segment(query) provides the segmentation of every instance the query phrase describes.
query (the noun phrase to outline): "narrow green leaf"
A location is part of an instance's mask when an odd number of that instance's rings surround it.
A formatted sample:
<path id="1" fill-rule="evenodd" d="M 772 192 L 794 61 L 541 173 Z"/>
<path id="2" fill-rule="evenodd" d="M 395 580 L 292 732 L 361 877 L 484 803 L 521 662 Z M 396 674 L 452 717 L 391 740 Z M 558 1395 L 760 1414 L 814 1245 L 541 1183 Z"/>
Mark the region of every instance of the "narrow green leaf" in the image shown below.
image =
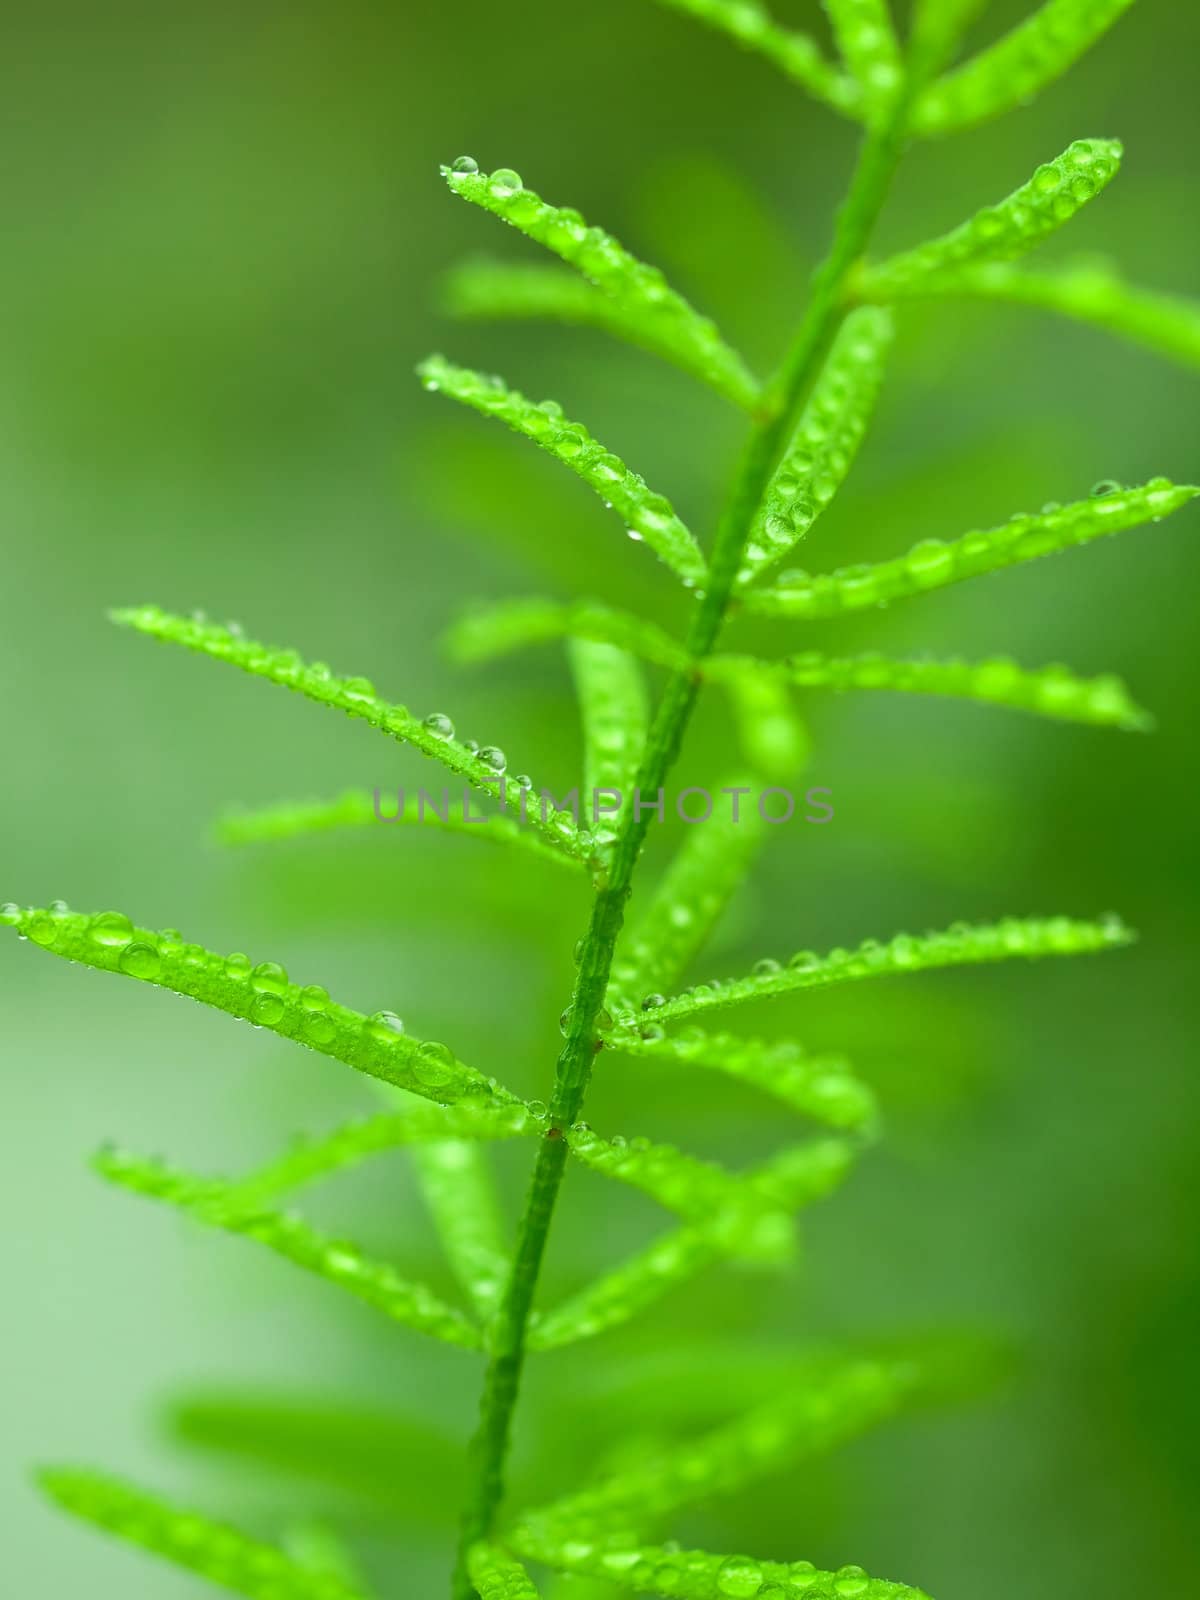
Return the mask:
<path id="1" fill-rule="evenodd" d="M 292 1560 L 276 1547 L 262 1543 L 234 1528 L 176 1508 L 129 1485 L 87 1469 L 56 1467 L 43 1469 L 37 1476 L 41 1488 L 61 1509 L 117 1537 L 252 1600 L 365 1600 L 362 1591 L 325 1572 L 311 1570 Z"/>
<path id="2" fill-rule="evenodd" d="M 590 327 L 620 339 L 674 365 L 705 382 L 743 410 L 753 411 L 757 401 L 757 385 L 745 377 L 732 378 L 728 369 L 706 365 L 699 371 L 690 352 L 673 335 L 672 325 L 656 314 L 648 315 L 637 306 L 609 298 L 604 292 L 566 268 L 475 259 L 466 261 L 453 269 L 443 282 L 442 309 L 448 315 L 464 321 L 551 321 L 575 327 Z"/>
<path id="3" fill-rule="evenodd" d="M 383 1151 L 412 1146 L 419 1151 L 449 1141 L 459 1146 L 468 1141 L 484 1141 L 526 1135 L 541 1136 L 542 1124 L 520 1103 L 481 1110 L 466 1102 L 446 1107 L 417 1102 L 401 1111 L 384 1112 L 345 1124 L 320 1138 L 297 1141 L 280 1157 L 228 1186 L 227 1201 L 234 1210 L 252 1211 L 310 1183 L 356 1165 Z"/>
<path id="4" fill-rule="evenodd" d="M 606 1141 L 582 1122 L 563 1133 L 572 1154 L 596 1172 L 635 1187 L 681 1217 L 710 1227 L 727 1252 L 758 1259 L 778 1260 L 787 1255 L 792 1232 L 777 1208 L 769 1203 L 751 1175 L 738 1176 L 713 1163 L 704 1162 L 669 1145 L 656 1144 L 645 1138 Z"/>
<path id="5" fill-rule="evenodd" d="M 730 36 L 745 48 L 766 58 L 816 98 L 843 114 L 856 117 L 862 113 L 863 96 L 861 86 L 829 62 L 808 35 L 784 27 L 773 21 L 759 0 L 658 0 L 661 4 L 691 16 L 714 29 Z"/>
<path id="6" fill-rule="evenodd" d="M 522 1517 L 512 1538 L 519 1547 L 546 1549 L 557 1541 L 633 1535 L 684 1507 L 786 1471 L 799 1461 L 823 1454 L 894 1414 L 916 1391 L 921 1375 L 915 1362 L 851 1356 L 812 1358 L 767 1403 L 750 1409 L 734 1421 L 632 1461 L 610 1477 Z"/>
<path id="7" fill-rule="evenodd" d="M 483 1148 L 462 1139 L 415 1146 L 414 1159 L 423 1194 L 450 1266 L 478 1316 L 485 1324 L 496 1313 L 511 1264 L 511 1252 L 505 1245 L 492 1172 Z M 544 1131 L 534 1122 L 531 1131 Z"/>
<path id="8" fill-rule="evenodd" d="M 624 1004 L 654 1010 L 664 991 L 673 986 L 711 932 L 732 895 L 743 882 L 750 862 L 759 848 L 765 830 L 757 807 L 742 800 L 755 792 L 753 784 L 742 777 L 721 787 L 720 794 L 729 796 L 729 806 L 721 805 L 710 819 L 691 828 L 665 872 L 617 946 L 611 979 L 613 996 Z"/>
<path id="9" fill-rule="evenodd" d="M 1074 955 L 1124 947 L 1135 937 L 1116 916 L 1108 916 L 1099 922 L 1077 921 L 1065 917 L 1018 919 L 983 925 L 957 924 L 947 930 L 916 937 L 901 933 L 885 944 L 869 939 L 854 950 L 837 949 L 823 957 L 809 951 L 798 951 L 785 967 L 776 961 L 760 961 L 751 976 L 726 980 L 717 985 L 701 984 L 689 993 L 666 1001 L 655 1013 L 655 1021 L 661 1025 L 719 1008 L 797 991 L 892 974 L 993 962 L 1020 957 L 1031 959 L 1060 955 Z M 613 1034 L 613 1046 L 619 1048 L 621 1038 L 637 1030 L 634 1019 L 621 1019 Z"/>
<path id="10" fill-rule="evenodd" d="M 637 260 L 612 235 L 587 224 L 577 211 L 553 206 L 527 187 L 512 169 L 500 169 L 488 175 L 481 172 L 467 158 L 441 170 L 454 193 L 496 215 L 565 260 L 617 306 L 626 320 L 643 330 L 642 341 L 653 340 L 659 348 L 670 349 L 673 360 L 741 406 L 751 408 L 757 403 L 759 387 L 739 355 L 723 341 L 714 323 L 696 312 L 683 297 L 669 287 L 661 271 Z"/>
<path id="11" fill-rule="evenodd" d="M 653 624 L 631 614 L 590 601 L 562 603 L 540 598 L 519 599 L 474 607 L 463 615 L 448 631 L 444 640 L 452 659 L 467 665 L 487 661 L 532 645 L 563 638 L 579 638 L 616 647 L 671 670 L 685 669 L 691 664 L 683 646 Z"/>
<path id="12" fill-rule="evenodd" d="M 468 1562 L 470 1577 L 482 1600 L 538 1600 L 538 1590 L 521 1565 L 495 1546 L 479 1543 L 470 1550 Z"/>
<path id="13" fill-rule="evenodd" d="M 910 292 L 923 280 L 988 262 L 1005 261 L 1025 254 L 1072 219 L 1080 209 L 1104 190 L 1118 171 L 1124 148 L 1117 139 L 1075 140 L 1061 156 L 1039 168 L 1026 184 L 995 206 L 985 207 L 956 229 L 868 270 L 870 280 L 882 300 Z"/>
<path id="14" fill-rule="evenodd" d="M 958 660 L 897 660 L 871 653 L 852 658 L 835 658 L 808 651 L 771 663 L 743 657 L 715 657 L 706 666 L 706 676 L 719 680 L 730 674 L 772 674 L 797 687 L 845 690 L 877 690 L 964 699 L 1015 709 L 1058 720 L 1144 732 L 1153 725 L 1151 718 L 1134 703 L 1122 681 L 1112 675 L 1084 680 L 1057 663 L 1039 670 L 1024 670 L 1009 658 L 999 657 L 975 663 Z"/>
<path id="15" fill-rule="evenodd" d="M 628 652 L 610 644 L 575 638 L 568 641 L 568 653 L 581 709 L 584 737 L 584 792 L 590 808 L 588 820 L 601 824 L 595 810 L 597 805 L 612 806 L 614 817 L 621 808 L 619 800 L 631 803 L 634 780 L 642 758 L 650 721 L 645 683 L 638 661 Z"/>
<path id="16" fill-rule="evenodd" d="M 734 1235 L 722 1226 L 688 1224 L 662 1235 L 555 1307 L 535 1315 L 530 1327 L 531 1348 L 550 1348 L 592 1338 L 626 1322 L 673 1289 L 729 1255 Z M 787 1147 L 745 1176 L 775 1205 L 792 1213 L 827 1196 L 847 1177 L 858 1149 L 846 1138 L 825 1138 Z"/>
<path id="17" fill-rule="evenodd" d="M 652 493 L 640 476 L 632 472 L 622 460 L 591 438 L 583 426 L 564 417 L 560 406 L 549 400 L 536 405 L 497 378 L 487 378 L 469 369 L 457 367 L 435 354 L 417 368 L 428 390 L 442 392 L 486 416 L 493 416 L 552 455 L 584 481 L 623 519 L 632 535 L 647 546 L 689 586 L 702 582 L 706 571 L 704 559 L 694 539 L 665 497 Z"/>
<path id="18" fill-rule="evenodd" d="M 677 1064 L 715 1070 L 773 1096 L 797 1112 L 835 1128 L 850 1130 L 871 1126 L 877 1114 L 875 1098 L 868 1086 L 855 1076 L 848 1062 L 841 1056 L 810 1055 L 793 1041 L 771 1041 L 691 1028 L 670 1036 L 654 1027 L 624 1030 L 610 1037 L 611 1049 L 655 1063 Z"/>
<path id="19" fill-rule="evenodd" d="M 899 1583 L 869 1577 L 861 1567 L 849 1564 L 834 1571 L 821 1571 L 808 1561 L 789 1562 L 761 1561 L 745 1555 L 726 1555 L 641 1544 L 631 1540 L 587 1542 L 561 1531 L 553 1533 L 522 1524 L 509 1538 L 521 1555 L 573 1573 L 604 1579 L 621 1588 L 656 1595 L 680 1596 L 684 1600 L 720 1600 L 739 1594 L 770 1596 L 772 1589 L 784 1596 L 806 1594 L 817 1600 L 850 1595 L 856 1600 L 927 1600 L 922 1591 Z"/>
<path id="20" fill-rule="evenodd" d="M 276 1211 L 244 1208 L 237 1183 L 206 1179 L 119 1151 L 106 1150 L 95 1159 L 96 1170 L 109 1181 L 133 1193 L 163 1201 L 211 1226 L 261 1243 L 284 1258 L 375 1307 L 392 1320 L 453 1345 L 469 1349 L 481 1349 L 482 1341 L 478 1328 L 422 1284 L 403 1279 L 390 1265 L 368 1257 L 354 1244 L 325 1236 L 298 1217 Z"/>
<path id="21" fill-rule="evenodd" d="M 760 511 L 751 528 L 738 584 L 748 585 L 791 550 L 833 500 L 851 468 L 871 418 L 882 381 L 885 360 L 893 338 L 893 319 L 876 307 L 860 307 L 845 319 L 783 458 L 768 487 Z"/>
<path id="22" fill-rule="evenodd" d="M 505 815 L 490 815 L 483 827 L 479 817 L 456 814 L 439 794 L 426 800 L 404 800 L 405 790 L 390 791 L 347 790 L 329 801 L 281 802 L 255 809 L 241 808 L 225 813 L 216 823 L 214 833 L 219 842 L 234 847 L 277 842 L 335 831 L 399 826 L 431 829 L 513 847 L 548 862 L 574 869 L 582 864 L 578 857 L 550 846 L 543 838 Z"/>
<path id="23" fill-rule="evenodd" d="M 966 31 L 988 4 L 990 0 L 915 0 L 910 31 L 910 57 L 915 64 L 923 82 L 940 70 L 954 56 Z"/>
<path id="24" fill-rule="evenodd" d="M 997 262 L 943 273 L 905 285 L 894 286 L 894 298 L 974 298 L 1022 304 L 1050 311 L 1105 330 L 1193 368 L 1200 367 L 1200 301 L 1127 285 L 1108 262 L 1090 260 L 1043 271 L 1032 271 Z M 863 280 L 863 298 L 875 298 L 875 281 L 869 269 Z"/>
<path id="25" fill-rule="evenodd" d="M 530 1349 L 550 1349 L 592 1338 L 625 1323 L 669 1292 L 723 1257 L 721 1246 L 706 1227 L 688 1224 L 663 1235 L 550 1310 L 534 1314 L 529 1325 L 528 1342 Z"/>
<path id="26" fill-rule="evenodd" d="M 457 741 L 451 720 L 439 711 L 419 720 L 404 706 L 381 701 L 367 678 L 334 676 L 323 662 L 306 665 L 296 652 L 268 647 L 221 626 L 166 613 L 154 605 L 112 612 L 112 620 L 151 637 L 197 651 L 365 721 L 441 764 L 468 786 L 507 805 L 506 788 L 503 776 L 506 758 L 495 746 L 476 751 Z M 586 834 L 577 828 L 569 811 L 558 812 L 549 802 L 531 802 L 521 808 L 522 819 L 547 842 L 579 860 L 587 860 L 592 846 Z"/>
<path id="27" fill-rule="evenodd" d="M 1039 9 L 1001 39 L 934 84 L 920 98 L 913 114 L 912 129 L 927 136 L 940 136 L 979 123 L 1028 103 L 1040 90 L 1061 76 L 1127 11 L 1134 0 L 1046 0 Z"/>
<path id="28" fill-rule="evenodd" d="M 866 105 L 876 112 L 888 104 L 899 86 L 902 75 L 900 46 L 887 0 L 823 0 L 840 53 L 863 90 Z"/>
<path id="29" fill-rule="evenodd" d="M 985 531 L 972 531 L 950 542 L 933 539 L 922 541 L 903 556 L 872 565 L 853 566 L 813 577 L 801 571 L 782 574 L 777 588 L 749 591 L 743 599 L 747 609 L 763 615 L 809 619 L 826 618 L 910 597 L 1088 543 L 1106 535 L 1161 521 L 1200 495 L 1198 487 L 1175 485 L 1165 478 L 1156 478 L 1146 485 L 1127 489 L 1115 488 L 1084 501 L 1045 508 L 1041 513 L 1017 515 L 1004 525 Z"/>
<path id="30" fill-rule="evenodd" d="M 288 1526 L 283 1541 L 284 1552 L 315 1577 L 342 1585 L 344 1589 L 370 1594 L 371 1590 L 352 1552 L 344 1540 L 320 1519 L 306 1518 Z"/>
<path id="31" fill-rule="evenodd" d="M 282 967 L 269 961 L 254 966 L 240 952 L 224 958 L 196 944 L 185 944 L 174 931 L 159 933 L 135 927 L 122 912 L 106 912 L 88 916 L 55 905 L 48 909 L 0 907 L 0 924 L 10 925 L 36 945 L 67 960 L 153 984 L 305 1045 L 368 1075 L 446 1105 L 469 1098 L 481 1119 L 492 1114 L 505 1121 L 519 1100 L 463 1063 L 441 1042 L 422 1041 L 397 1030 L 398 1019 L 386 1011 L 367 1016 L 332 1001 L 323 988 L 290 984 Z"/>

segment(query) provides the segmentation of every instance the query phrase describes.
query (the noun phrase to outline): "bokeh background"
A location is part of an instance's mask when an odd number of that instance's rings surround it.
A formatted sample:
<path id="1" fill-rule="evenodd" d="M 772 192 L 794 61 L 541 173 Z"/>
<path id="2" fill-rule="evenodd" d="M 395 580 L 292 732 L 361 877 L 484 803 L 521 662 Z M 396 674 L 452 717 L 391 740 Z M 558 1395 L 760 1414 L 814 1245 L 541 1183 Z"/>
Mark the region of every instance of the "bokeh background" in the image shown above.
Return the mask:
<path id="1" fill-rule="evenodd" d="M 448 326 L 437 311 L 439 275 L 466 252 L 536 260 L 536 249 L 446 194 L 436 165 L 466 150 L 609 226 L 707 309 L 764 366 L 794 319 L 852 157 L 853 133 L 759 63 L 644 0 L 597 5 L 133 4 L 5 7 L 0 487 L 3 539 L 3 899 L 126 909 L 141 923 L 272 960 L 367 1011 L 385 1005 L 531 1094 L 546 1089 L 586 898 L 537 863 L 516 866 L 472 840 L 372 833 L 230 854 L 207 835 L 223 807 L 421 779 L 417 759 L 272 688 L 110 628 L 105 607 L 147 600 L 226 617 L 454 720 L 550 782 L 574 780 L 579 734 L 559 651 L 467 674 L 439 657 L 439 631 L 469 597 L 587 593 L 679 621 L 670 580 L 581 487 L 517 441 L 419 390 L 412 365 L 432 347 L 559 399 L 706 529 L 738 444 L 738 419 L 675 373 L 588 332 Z M 1121 957 L 925 977 L 780 1004 L 752 1023 L 850 1049 L 883 1098 L 890 1134 L 840 1196 L 809 1218 L 803 1271 L 781 1282 L 723 1268 L 625 1332 L 538 1363 L 518 1433 L 519 1493 L 589 1466 L 612 1428 L 655 1430 L 654 1397 L 702 1332 L 780 1353 L 810 1337 L 970 1325 L 999 1331 L 1019 1352 L 1012 1376 L 988 1399 L 893 1426 L 824 1462 L 690 1517 L 676 1532 L 712 1547 L 866 1565 L 950 1599 L 1175 1590 L 1199 1554 L 1189 1509 L 1198 1485 L 1196 1082 L 1196 516 L 841 625 L 839 647 L 993 653 L 1124 673 L 1161 723 L 1149 739 L 885 696 L 812 701 L 813 779 L 835 790 L 835 825 L 785 830 L 726 920 L 707 966 L 736 972 L 760 955 L 1013 912 L 1121 910 L 1144 938 Z M 29 1465 L 49 1458 L 100 1462 L 268 1531 L 293 1515 L 334 1514 L 386 1594 L 442 1593 L 479 1373 L 473 1357 L 427 1345 L 274 1260 L 101 1187 L 84 1162 L 104 1138 L 231 1172 L 373 1101 L 352 1073 L 156 991 L 69 969 L 14 941 L 3 944 L 5 1302 L 0 1499 L 6 1574 L 14 1592 L 182 1600 L 200 1585 L 54 1517 L 28 1486 Z M 1085 493 L 1097 478 L 1196 477 L 1198 373 L 1026 310 L 950 305 L 906 312 L 879 419 L 845 495 L 812 534 L 814 566 L 868 559 Z M 1200 12 L 1175 0 L 1143 0 L 1107 42 L 1032 108 L 910 157 L 880 231 L 881 248 L 912 243 L 1008 190 L 1077 135 L 1122 135 L 1125 173 L 1046 253 L 1111 252 L 1144 284 L 1200 293 L 1196 113 Z M 359 1483 L 325 1483 L 310 1461 L 234 1462 L 180 1438 L 188 1401 L 258 1392 L 353 1408 L 365 1430 Z M 591 1120 L 740 1160 L 784 1136 L 770 1107 L 728 1089 L 613 1062 L 599 1074 Z M 442 1284 L 430 1225 L 400 1156 L 312 1195 L 308 1208 Z M 573 1178 L 555 1237 L 545 1292 L 558 1295 L 657 1227 L 652 1207 Z M 685 769 L 702 780 L 730 758 L 730 728 L 714 706 L 698 721 Z M 816 0 L 779 2 L 780 17 L 822 30 Z M 777 624 L 742 643 L 796 649 L 796 630 Z M 981 41 L 1025 9 L 993 0 Z M 528 1153 L 501 1162 L 514 1206 Z"/>

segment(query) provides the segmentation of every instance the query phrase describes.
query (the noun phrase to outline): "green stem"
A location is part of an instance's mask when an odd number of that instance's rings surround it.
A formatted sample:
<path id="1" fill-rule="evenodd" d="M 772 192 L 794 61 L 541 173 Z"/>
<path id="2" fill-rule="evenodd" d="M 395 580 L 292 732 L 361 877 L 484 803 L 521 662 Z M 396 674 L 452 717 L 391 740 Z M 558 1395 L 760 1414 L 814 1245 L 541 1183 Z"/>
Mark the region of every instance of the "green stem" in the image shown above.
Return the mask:
<path id="1" fill-rule="evenodd" d="M 567 1155 L 562 1132 L 579 1119 L 599 1044 L 598 1024 L 636 863 L 648 828 L 651 807 L 634 805 L 626 811 L 583 943 L 566 1039 L 557 1062 L 549 1135 L 540 1146 L 518 1235 L 512 1272 L 492 1329 L 479 1423 L 470 1450 L 470 1484 L 453 1587 L 454 1600 L 471 1600 L 475 1593 L 466 1565 L 471 1546 L 489 1535 L 503 1495 L 503 1474 L 524 1357 L 526 1330 Z M 747 443 L 715 536 L 708 584 L 694 610 L 687 640 L 689 657 L 698 662 L 710 653 L 721 630 L 754 517 L 801 408 L 845 313 L 845 281 L 866 246 L 903 147 L 903 128 L 909 101 L 906 95 L 886 122 L 866 135 L 848 196 L 839 213 L 832 248 L 815 275 L 808 308 L 776 377 L 768 387 L 762 414 Z M 675 760 L 698 693 L 699 675 L 686 669 L 671 675 L 658 708 L 636 783 L 636 795 L 657 796 Z"/>

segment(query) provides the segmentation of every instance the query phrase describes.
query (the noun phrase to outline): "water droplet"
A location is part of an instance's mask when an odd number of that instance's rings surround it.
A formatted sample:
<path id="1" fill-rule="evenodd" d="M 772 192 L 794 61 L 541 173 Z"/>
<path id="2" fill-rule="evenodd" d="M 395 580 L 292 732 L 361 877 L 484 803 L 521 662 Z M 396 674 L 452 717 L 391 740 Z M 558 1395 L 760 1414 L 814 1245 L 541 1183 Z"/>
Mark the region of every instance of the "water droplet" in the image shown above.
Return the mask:
<path id="1" fill-rule="evenodd" d="M 53 945 L 59 936 L 60 926 L 58 919 L 43 910 L 31 917 L 28 927 L 28 937 L 37 944 L 45 948 Z"/>
<path id="2" fill-rule="evenodd" d="M 395 1044 L 404 1031 L 404 1024 L 399 1016 L 388 1010 L 379 1010 L 367 1019 L 366 1030 L 369 1035 L 378 1042 L 386 1044 Z"/>
<path id="3" fill-rule="evenodd" d="M 354 706 L 364 706 L 370 703 L 375 697 L 375 687 L 371 680 L 361 676 L 347 679 L 342 683 L 342 697 Z"/>
<path id="4" fill-rule="evenodd" d="M 463 748 L 472 755 L 478 754 L 480 748 L 478 740 L 471 738 L 462 741 Z"/>
<path id="5" fill-rule="evenodd" d="M 487 746 L 478 750 L 478 760 L 492 771 L 499 775 L 505 772 L 507 765 L 507 759 L 503 750 L 497 747 Z"/>
<path id="6" fill-rule="evenodd" d="M 414 1065 L 415 1076 L 427 1087 L 440 1087 L 452 1079 L 455 1062 L 453 1052 L 442 1041 L 430 1040 L 420 1043 Z"/>
<path id="7" fill-rule="evenodd" d="M 288 987 L 288 978 L 285 969 L 277 963 L 263 962 L 253 968 L 251 975 L 252 984 L 256 991 L 280 995 L 285 994 Z"/>
<path id="8" fill-rule="evenodd" d="M 920 542 L 910 551 L 905 559 L 905 567 L 910 577 L 919 585 L 934 585 L 951 571 L 954 559 L 951 547 L 941 540 L 930 539 Z"/>
<path id="9" fill-rule="evenodd" d="M 455 159 L 451 166 L 451 172 L 469 175 L 477 174 L 479 170 L 478 164 L 471 156 L 463 155 Z"/>
<path id="10" fill-rule="evenodd" d="M 569 1033 L 572 1014 L 572 1009 L 569 1007 L 562 1011 L 559 1018 L 559 1028 L 564 1037 Z"/>
<path id="11" fill-rule="evenodd" d="M 1122 492 L 1123 486 L 1119 481 L 1108 479 L 1110 480 L 1101 480 L 1094 484 L 1091 490 L 1091 495 L 1096 498 L 1101 498 Z"/>
<path id="12" fill-rule="evenodd" d="M 519 174 L 514 170 L 501 168 L 492 173 L 488 181 L 488 188 L 491 195 L 497 198 L 508 198 L 516 193 L 524 186 Z"/>
<path id="13" fill-rule="evenodd" d="M 455 731 L 453 722 L 448 716 L 440 712 L 434 712 L 423 718 L 423 726 L 435 737 L 448 740 L 453 739 Z"/>
<path id="14" fill-rule="evenodd" d="M 512 780 L 521 790 L 530 791 L 533 787 L 533 779 L 527 774 L 519 774 Z"/>
<path id="15" fill-rule="evenodd" d="M 303 1009 L 310 1012 L 322 1012 L 328 1009 L 330 1002 L 330 998 L 327 991 L 321 985 L 309 985 L 300 990 L 299 1001 Z"/>
<path id="16" fill-rule="evenodd" d="M 150 979 L 159 973 L 161 963 L 159 951 L 148 943 L 131 943 L 122 949 L 119 959 L 119 967 L 122 972 L 130 976 L 141 979 Z"/>
<path id="17" fill-rule="evenodd" d="M 251 1006 L 250 1018 L 254 1025 L 272 1027 L 281 1022 L 286 1010 L 285 1002 L 280 996 L 272 993 L 259 993 Z"/>
<path id="18" fill-rule="evenodd" d="M 226 976 L 236 981 L 243 981 L 249 978 L 251 964 L 248 956 L 240 952 L 234 952 L 225 958 L 224 965 L 224 971 Z"/>
<path id="19" fill-rule="evenodd" d="M 10 926 L 17 925 L 21 919 L 21 909 L 15 902 L 6 902 L 0 905 L 0 923 Z"/>
<path id="20" fill-rule="evenodd" d="M 666 997 L 660 993 L 648 993 L 643 998 L 641 1002 L 641 1007 L 644 1011 L 648 1011 L 656 1009 L 666 1004 Z"/>
<path id="21" fill-rule="evenodd" d="M 863 1568 L 856 1565 L 847 1565 L 840 1568 L 834 1576 L 833 1588 L 836 1594 L 849 1600 L 867 1593 L 870 1586 L 868 1577 Z"/>
<path id="22" fill-rule="evenodd" d="M 720 1594 L 739 1600 L 746 1600 L 759 1594 L 763 1579 L 762 1569 L 758 1562 L 747 1556 L 735 1555 L 729 1557 L 723 1562 L 716 1575 L 716 1588 Z"/>
<path id="23" fill-rule="evenodd" d="M 133 936 L 133 927 L 129 918 L 120 912 L 104 912 L 93 917 L 88 924 L 88 935 L 93 942 L 105 947 L 119 947 L 129 943 Z"/>
<path id="24" fill-rule="evenodd" d="M 782 970 L 781 963 L 770 957 L 761 959 L 754 963 L 752 970 L 754 977 L 764 977 L 774 975 Z"/>
<path id="25" fill-rule="evenodd" d="M 820 965 L 820 959 L 816 952 L 808 950 L 801 950 L 791 956 L 788 964 L 790 968 L 801 972 L 814 970 Z"/>

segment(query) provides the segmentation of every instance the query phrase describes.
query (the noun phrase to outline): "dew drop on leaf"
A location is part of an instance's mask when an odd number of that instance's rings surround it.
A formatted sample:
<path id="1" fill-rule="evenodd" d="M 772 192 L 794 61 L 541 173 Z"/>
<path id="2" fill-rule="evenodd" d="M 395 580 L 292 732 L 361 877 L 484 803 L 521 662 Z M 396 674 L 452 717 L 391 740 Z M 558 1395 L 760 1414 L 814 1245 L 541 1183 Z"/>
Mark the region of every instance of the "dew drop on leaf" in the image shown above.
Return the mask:
<path id="1" fill-rule="evenodd" d="M 105 947 L 116 948 L 132 942 L 133 928 L 129 918 L 120 912 L 104 912 L 93 917 L 88 924 L 88 935 L 93 942 Z"/>

